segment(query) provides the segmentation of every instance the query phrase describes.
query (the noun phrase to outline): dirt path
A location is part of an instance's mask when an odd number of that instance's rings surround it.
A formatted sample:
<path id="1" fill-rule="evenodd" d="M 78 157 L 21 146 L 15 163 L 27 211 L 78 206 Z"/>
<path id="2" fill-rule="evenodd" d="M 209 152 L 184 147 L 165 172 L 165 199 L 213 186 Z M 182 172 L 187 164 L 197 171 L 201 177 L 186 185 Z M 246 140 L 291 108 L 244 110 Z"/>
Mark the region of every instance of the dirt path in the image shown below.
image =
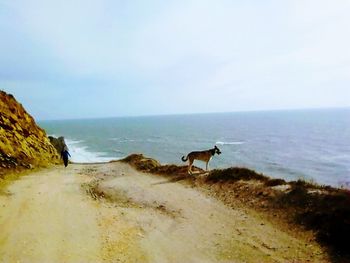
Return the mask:
<path id="1" fill-rule="evenodd" d="M 0 262 L 297 262 L 315 262 L 328 261 L 317 244 L 298 240 L 279 230 L 269 223 L 239 209 L 233 210 L 195 190 L 177 183 L 169 183 L 163 178 L 139 173 L 126 164 L 113 163 L 101 165 L 71 165 L 66 169 L 59 167 L 34 173 L 15 182 L 8 189 L 8 195 L 0 197 Z M 81 185 L 102 176 L 104 180 L 100 182 L 98 190 L 104 191 L 109 200 L 94 200 L 86 194 Z"/>

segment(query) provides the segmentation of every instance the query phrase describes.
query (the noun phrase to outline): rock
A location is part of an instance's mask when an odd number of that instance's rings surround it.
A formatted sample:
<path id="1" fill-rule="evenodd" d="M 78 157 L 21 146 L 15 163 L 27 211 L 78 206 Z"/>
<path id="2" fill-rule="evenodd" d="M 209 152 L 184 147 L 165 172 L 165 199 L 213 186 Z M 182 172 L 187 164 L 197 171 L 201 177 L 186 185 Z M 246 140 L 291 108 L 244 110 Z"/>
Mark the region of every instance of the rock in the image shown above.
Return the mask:
<path id="1" fill-rule="evenodd" d="M 56 138 L 52 136 L 47 137 L 49 138 L 51 144 L 53 145 L 56 150 L 58 154 L 62 154 L 61 153 L 64 147 L 68 147 L 67 146 L 66 144 L 63 136 Z"/>
<path id="2" fill-rule="evenodd" d="M 46 135 L 45 131 L 36 124 L 32 116 L 28 114 L 21 104 L 17 102 L 13 96 L 0 90 L 0 110 L 1 114 L 0 119 L 0 161 L 1 167 L 14 168 L 20 164 L 29 168 L 36 166 L 46 166 L 52 163 L 56 163 L 59 161 L 59 157 Z"/>

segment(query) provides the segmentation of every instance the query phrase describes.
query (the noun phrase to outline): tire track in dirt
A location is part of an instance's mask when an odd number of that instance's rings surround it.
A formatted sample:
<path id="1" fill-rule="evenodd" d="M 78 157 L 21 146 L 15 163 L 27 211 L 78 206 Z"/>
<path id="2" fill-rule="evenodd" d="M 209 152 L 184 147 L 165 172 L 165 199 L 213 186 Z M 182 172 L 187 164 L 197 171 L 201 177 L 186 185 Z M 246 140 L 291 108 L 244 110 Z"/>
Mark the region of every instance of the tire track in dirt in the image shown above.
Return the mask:
<path id="1" fill-rule="evenodd" d="M 59 167 L 38 171 L 23 177 L 8 187 L 7 194 L 0 196 L 0 262 L 270 262 L 305 261 L 318 262 L 327 261 L 320 247 L 315 244 L 308 244 L 274 228 L 274 226 L 242 210 L 228 208 L 218 201 L 208 197 L 195 189 L 176 183 L 171 183 L 161 177 L 139 173 L 125 163 L 110 163 L 95 165 L 71 165 L 66 169 Z M 98 178 L 98 191 L 103 192 L 105 198 L 95 200 L 88 195 L 82 185 L 88 185 Z"/>

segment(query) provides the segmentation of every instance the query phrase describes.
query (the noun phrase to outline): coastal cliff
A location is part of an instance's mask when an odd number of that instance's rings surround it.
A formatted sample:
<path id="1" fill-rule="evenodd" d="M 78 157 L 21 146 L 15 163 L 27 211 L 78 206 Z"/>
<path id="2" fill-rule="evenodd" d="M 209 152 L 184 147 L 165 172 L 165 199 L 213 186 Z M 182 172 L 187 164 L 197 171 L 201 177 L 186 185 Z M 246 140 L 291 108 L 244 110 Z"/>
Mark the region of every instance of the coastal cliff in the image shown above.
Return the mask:
<path id="1" fill-rule="evenodd" d="M 59 160 L 56 150 L 49 140 L 44 130 L 38 126 L 33 118 L 16 99 L 12 95 L 0 90 L 0 167 L 0 171 L 3 170 L 21 168 L 31 168 L 35 166 L 46 166 L 50 164 L 55 163 Z"/>
<path id="2" fill-rule="evenodd" d="M 63 136 L 56 138 L 52 136 L 48 136 L 49 139 L 51 144 L 54 146 L 58 153 L 59 155 L 66 146 L 67 148 L 67 145 L 66 144 Z"/>
<path id="3" fill-rule="evenodd" d="M 168 182 L 179 182 L 191 185 L 191 187 L 200 189 L 233 208 L 242 207 L 258 211 L 270 221 L 289 231 L 295 232 L 308 230 L 315 233 L 316 240 L 326 248 L 334 262 L 350 262 L 349 246 L 350 240 L 350 191 L 346 189 L 341 189 L 309 183 L 301 180 L 288 182 L 282 179 L 272 178 L 249 169 L 240 167 L 233 167 L 225 169 L 219 169 L 206 172 L 197 167 L 193 167 L 194 175 L 188 175 L 187 166 L 163 165 L 156 160 L 140 154 L 133 154 L 119 161 L 129 164 L 140 171 L 168 177 Z M 106 196 L 105 192 L 99 192 L 98 196 Z"/>

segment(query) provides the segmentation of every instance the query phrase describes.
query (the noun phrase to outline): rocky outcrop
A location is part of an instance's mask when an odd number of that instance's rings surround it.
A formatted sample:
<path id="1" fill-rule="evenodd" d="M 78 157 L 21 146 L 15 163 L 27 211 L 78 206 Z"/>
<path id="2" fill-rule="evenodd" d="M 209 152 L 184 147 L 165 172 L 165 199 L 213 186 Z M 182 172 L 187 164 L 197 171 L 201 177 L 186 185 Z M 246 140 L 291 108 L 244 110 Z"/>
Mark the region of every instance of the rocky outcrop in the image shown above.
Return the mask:
<path id="1" fill-rule="evenodd" d="M 44 130 L 36 124 L 32 116 L 28 114 L 21 104 L 17 102 L 13 96 L 3 91 L 0 91 L 0 170 L 19 167 L 47 166 L 48 164 L 55 163 L 60 159 L 55 149 L 51 144 Z"/>
<path id="2" fill-rule="evenodd" d="M 55 148 L 56 149 L 58 154 L 60 155 L 62 151 L 66 146 L 67 148 L 67 145 L 66 144 L 63 136 L 56 138 L 52 136 L 47 137 L 49 138 L 50 142 Z"/>

